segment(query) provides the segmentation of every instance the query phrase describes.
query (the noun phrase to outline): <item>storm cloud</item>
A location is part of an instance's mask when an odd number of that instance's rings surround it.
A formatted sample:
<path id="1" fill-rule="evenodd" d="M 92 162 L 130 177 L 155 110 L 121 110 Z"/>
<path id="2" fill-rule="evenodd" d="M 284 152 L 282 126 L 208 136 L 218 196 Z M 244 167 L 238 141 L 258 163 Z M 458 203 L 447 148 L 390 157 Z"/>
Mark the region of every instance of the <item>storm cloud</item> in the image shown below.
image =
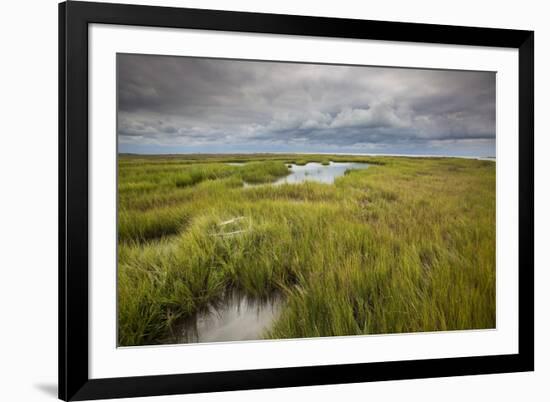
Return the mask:
<path id="1" fill-rule="evenodd" d="M 436 154 L 491 156 L 495 154 L 495 73 L 488 72 L 433 70 L 311 64 L 120 54 L 118 58 L 118 123 L 119 151 L 125 152 L 162 153 L 195 152 L 338 152 Z"/>

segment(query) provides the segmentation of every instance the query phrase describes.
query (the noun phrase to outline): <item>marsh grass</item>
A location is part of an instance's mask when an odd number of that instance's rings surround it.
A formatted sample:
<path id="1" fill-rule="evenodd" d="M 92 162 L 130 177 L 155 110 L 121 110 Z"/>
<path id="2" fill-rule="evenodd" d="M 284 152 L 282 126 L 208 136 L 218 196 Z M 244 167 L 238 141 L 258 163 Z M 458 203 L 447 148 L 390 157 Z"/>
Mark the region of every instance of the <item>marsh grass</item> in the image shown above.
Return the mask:
<path id="1" fill-rule="evenodd" d="M 495 328 L 495 166 L 493 162 L 448 158 L 377 158 L 330 156 L 331 161 L 369 162 L 369 169 L 349 171 L 332 185 L 311 183 L 243 187 L 243 183 L 267 183 L 288 174 L 287 164 L 327 161 L 327 155 L 255 155 L 207 156 L 190 155 L 178 157 L 119 157 L 118 333 L 120 346 L 162 343 L 178 321 L 192 316 L 234 289 L 252 298 L 268 297 L 275 292 L 282 294 L 285 301 L 281 314 L 265 337 L 285 338 L 490 328 Z M 240 231 L 234 235 L 220 235 L 220 223 L 244 216 L 247 225 L 236 224 L 226 231 Z M 224 162 L 248 162 L 241 166 L 230 166 Z"/>
<path id="2" fill-rule="evenodd" d="M 271 182 L 280 177 L 288 175 L 290 172 L 288 167 L 283 162 L 277 161 L 268 161 L 266 162 L 250 162 L 240 169 L 240 176 L 245 182 L 254 184 Z"/>

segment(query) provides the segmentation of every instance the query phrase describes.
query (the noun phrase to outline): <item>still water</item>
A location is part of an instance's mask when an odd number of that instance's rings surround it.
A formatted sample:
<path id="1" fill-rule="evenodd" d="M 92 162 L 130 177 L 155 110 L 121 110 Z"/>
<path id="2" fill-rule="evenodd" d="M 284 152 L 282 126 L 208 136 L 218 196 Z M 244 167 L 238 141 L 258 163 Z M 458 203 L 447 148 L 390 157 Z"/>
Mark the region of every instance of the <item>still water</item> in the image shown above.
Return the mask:
<path id="1" fill-rule="evenodd" d="M 279 315 L 282 304 L 281 298 L 275 295 L 265 300 L 252 299 L 242 295 L 232 294 L 216 305 L 210 305 L 206 310 L 187 320 L 181 324 L 174 335 L 174 342 L 194 343 L 254 340 L 262 339 L 266 331 L 270 328 L 272 323 Z"/>
<path id="2" fill-rule="evenodd" d="M 312 162 L 302 166 L 300 165 L 290 164 L 288 165 L 291 171 L 289 175 L 279 179 L 272 183 L 274 185 L 302 183 L 308 181 L 314 181 L 327 184 L 333 184 L 336 178 L 345 174 L 346 170 L 359 169 L 366 169 L 369 165 L 366 163 L 332 162 L 328 165 L 324 165 L 314 162 Z"/>

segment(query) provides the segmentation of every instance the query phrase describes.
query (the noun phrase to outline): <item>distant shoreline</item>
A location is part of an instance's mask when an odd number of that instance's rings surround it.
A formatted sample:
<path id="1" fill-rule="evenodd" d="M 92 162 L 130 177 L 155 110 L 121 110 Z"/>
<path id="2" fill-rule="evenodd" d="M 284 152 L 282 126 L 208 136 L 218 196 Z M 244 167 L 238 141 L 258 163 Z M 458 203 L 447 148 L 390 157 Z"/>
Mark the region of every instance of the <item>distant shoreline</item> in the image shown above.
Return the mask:
<path id="1" fill-rule="evenodd" d="M 469 159 L 493 161 L 496 162 L 496 156 L 476 156 L 454 155 L 415 154 L 402 154 L 380 153 L 356 153 L 326 152 L 226 152 L 204 153 L 200 152 L 178 153 L 161 153 L 157 154 L 151 153 L 133 153 L 119 152 L 118 156 L 132 156 L 155 157 L 171 157 L 195 155 L 208 156 L 231 156 L 266 155 L 324 155 L 347 156 L 385 157 L 429 158 L 446 158 Z"/>

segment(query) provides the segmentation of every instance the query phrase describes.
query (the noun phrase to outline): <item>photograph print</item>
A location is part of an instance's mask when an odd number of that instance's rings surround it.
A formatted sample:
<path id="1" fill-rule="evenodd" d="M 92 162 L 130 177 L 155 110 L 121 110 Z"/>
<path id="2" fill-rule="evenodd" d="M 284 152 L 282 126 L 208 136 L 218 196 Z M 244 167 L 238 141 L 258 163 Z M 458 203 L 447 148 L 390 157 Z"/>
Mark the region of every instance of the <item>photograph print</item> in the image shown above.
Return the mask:
<path id="1" fill-rule="evenodd" d="M 117 345 L 122 346 L 249 341 L 445 331 L 495 329 L 496 321 L 496 72 L 404 68 L 397 66 L 338 65 L 274 61 L 203 58 L 162 55 L 117 54 Z"/>

